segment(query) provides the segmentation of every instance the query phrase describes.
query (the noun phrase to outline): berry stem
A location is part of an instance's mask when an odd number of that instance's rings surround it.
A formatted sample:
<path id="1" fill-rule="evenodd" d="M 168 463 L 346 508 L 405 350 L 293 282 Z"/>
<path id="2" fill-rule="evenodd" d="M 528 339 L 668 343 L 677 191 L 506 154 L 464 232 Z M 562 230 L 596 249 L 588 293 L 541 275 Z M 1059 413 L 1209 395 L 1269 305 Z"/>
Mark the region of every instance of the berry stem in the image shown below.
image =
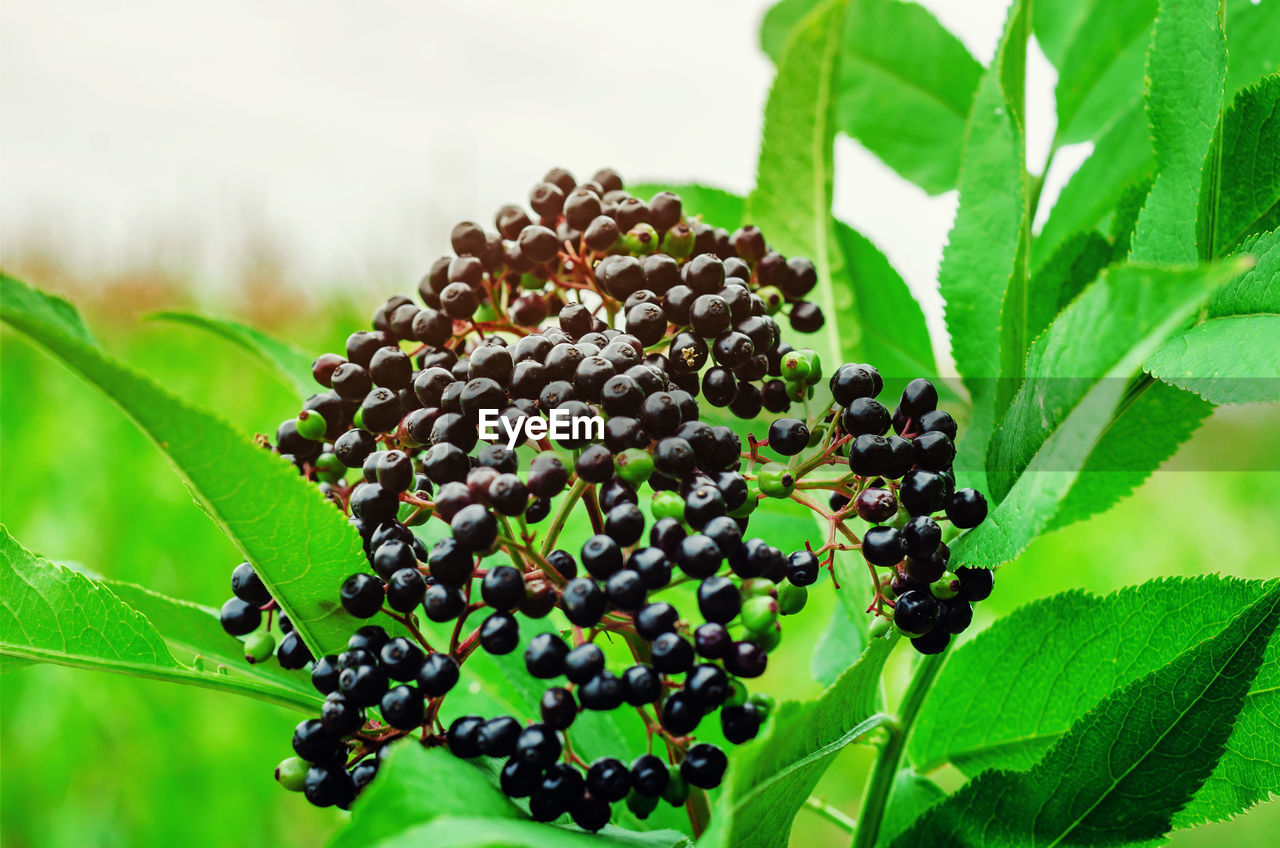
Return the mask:
<path id="1" fill-rule="evenodd" d="M 805 800 L 804 808 L 810 810 L 851 835 L 855 833 L 857 828 L 857 822 L 842 811 L 819 798 L 812 796 Z"/>
<path id="2" fill-rule="evenodd" d="M 709 801 L 705 790 L 693 786 L 686 802 L 686 809 L 690 818 L 691 826 L 695 840 L 699 838 L 705 830 L 711 816 Z"/>
<path id="3" fill-rule="evenodd" d="M 585 480 L 577 479 L 571 488 L 553 516 L 541 546 L 541 553 L 543 558 L 555 548 L 555 544 L 563 527 L 572 511 L 574 505 L 587 489 L 589 485 Z"/>
<path id="4" fill-rule="evenodd" d="M 852 848 L 875 848 L 886 807 L 914 723 L 947 655 L 945 648 L 940 654 L 922 655 L 899 706 L 897 720 L 884 725 L 889 734 L 888 740 L 879 752 L 857 821 Z"/>

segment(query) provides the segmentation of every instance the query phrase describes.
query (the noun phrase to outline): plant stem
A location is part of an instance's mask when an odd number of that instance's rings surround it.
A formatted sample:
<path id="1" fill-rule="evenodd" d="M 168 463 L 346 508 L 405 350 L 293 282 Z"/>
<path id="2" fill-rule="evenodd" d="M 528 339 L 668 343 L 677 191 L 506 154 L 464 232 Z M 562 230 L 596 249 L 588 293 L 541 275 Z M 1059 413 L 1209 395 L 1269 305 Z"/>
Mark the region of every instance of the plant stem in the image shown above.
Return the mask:
<path id="1" fill-rule="evenodd" d="M 705 830 L 710 819 L 710 806 L 706 792 L 700 788 L 692 787 L 686 803 L 686 807 L 695 839 L 699 838 Z"/>
<path id="2" fill-rule="evenodd" d="M 805 800 L 804 807 L 820 816 L 850 834 L 856 833 L 857 822 L 837 808 L 816 797 L 811 796 Z"/>
<path id="3" fill-rule="evenodd" d="M 577 479 L 552 518 L 552 522 L 543 540 L 541 552 L 543 558 L 554 549 L 555 543 L 574 505 L 588 487 L 587 482 L 581 479 Z"/>
<path id="4" fill-rule="evenodd" d="M 887 724 L 889 739 L 879 753 L 861 808 L 851 848 L 874 848 L 885 811 L 913 724 L 926 697 L 943 663 L 946 651 L 938 654 L 922 656 L 900 704 L 896 723 Z"/>

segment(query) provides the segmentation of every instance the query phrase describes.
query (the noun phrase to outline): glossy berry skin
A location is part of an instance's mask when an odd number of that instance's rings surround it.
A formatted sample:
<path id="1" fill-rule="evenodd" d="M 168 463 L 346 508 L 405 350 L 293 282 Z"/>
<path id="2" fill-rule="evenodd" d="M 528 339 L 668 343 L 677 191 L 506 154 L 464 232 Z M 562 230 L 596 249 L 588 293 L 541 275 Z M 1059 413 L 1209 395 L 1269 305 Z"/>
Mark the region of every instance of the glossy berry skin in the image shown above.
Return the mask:
<path id="1" fill-rule="evenodd" d="M 622 678 L 624 693 L 624 699 L 629 705 L 638 706 L 655 702 L 662 696 L 662 683 L 659 674 L 650 666 L 643 664 L 637 664 L 630 667 L 623 673 Z"/>
<path id="2" fill-rule="evenodd" d="M 933 519 L 927 516 L 921 515 L 913 518 L 904 525 L 901 534 L 906 555 L 914 559 L 923 559 L 929 557 L 936 551 L 941 540 L 941 528 Z"/>
<path id="3" fill-rule="evenodd" d="M 245 635 L 252 632 L 258 628 L 261 622 L 261 612 L 258 607 L 237 597 L 233 597 L 225 602 L 220 611 L 220 621 L 225 631 L 230 635 L 237 636 Z"/>
<path id="4" fill-rule="evenodd" d="M 525 590 L 524 574 L 512 566 L 503 565 L 489 569 L 482 581 L 481 592 L 483 601 L 496 610 L 507 612 L 515 609 L 524 598 Z"/>
<path id="5" fill-rule="evenodd" d="M 336 737 L 348 736 L 361 728 L 365 722 L 365 711 L 336 691 L 328 696 L 321 708 L 320 721 L 325 730 Z"/>
<path id="6" fill-rule="evenodd" d="M 684 537 L 680 542 L 675 555 L 675 560 L 683 572 L 694 578 L 703 578 L 714 574 L 723 562 L 724 556 L 716 542 L 709 536 L 701 534 Z"/>
<path id="7" fill-rule="evenodd" d="M 481 552 L 492 546 L 496 538 L 498 529 L 497 521 L 491 513 L 481 505 L 474 504 L 461 508 L 451 521 L 450 526 L 453 537 L 464 550 L 471 552 Z"/>
<path id="8" fill-rule="evenodd" d="M 358 618 L 370 618 L 380 610 L 384 599 L 382 584 L 372 575 L 361 572 L 350 576 L 343 583 L 340 590 L 340 599 L 343 606 L 349 613 Z"/>
<path id="9" fill-rule="evenodd" d="M 615 675 L 608 670 L 604 670 L 589 680 L 580 687 L 578 695 L 583 708 L 598 711 L 607 711 L 615 709 L 623 703 L 624 689 L 622 681 Z"/>
<path id="10" fill-rule="evenodd" d="M 923 378 L 917 378 L 909 382 L 903 391 L 899 405 L 903 412 L 912 418 L 916 418 L 925 413 L 936 409 L 938 401 L 938 393 L 936 387 L 930 382 Z"/>
<path id="11" fill-rule="evenodd" d="M 636 571 L 629 569 L 624 569 L 615 573 L 606 581 L 605 590 L 610 604 L 621 610 L 635 610 L 639 608 L 645 603 L 647 595 L 647 588 L 644 578 Z"/>
<path id="12" fill-rule="evenodd" d="M 953 441 L 946 434 L 936 431 L 930 431 L 916 436 L 912 443 L 915 463 L 920 468 L 933 471 L 944 471 L 950 467 L 955 457 L 956 451 Z"/>
<path id="13" fill-rule="evenodd" d="M 451 753 L 460 758 L 474 758 L 481 755 L 478 738 L 480 729 L 484 724 L 484 719 L 475 715 L 467 715 L 455 719 L 450 725 L 446 734 L 446 741 Z"/>
<path id="14" fill-rule="evenodd" d="M 954 635 L 963 632 L 972 623 L 973 611 L 971 604 L 966 600 L 956 597 L 951 599 L 939 602 L 939 615 L 936 629 L 946 633 Z"/>
<path id="15" fill-rule="evenodd" d="M 476 743 L 481 754 L 491 757 L 505 757 L 513 754 L 522 729 L 520 722 L 509 716 L 502 716 L 483 722 L 476 731 Z"/>
<path id="16" fill-rule="evenodd" d="M 503 655 L 509 653 L 515 649 L 519 640 L 519 633 L 518 624 L 515 617 L 505 612 L 494 612 L 481 623 L 479 639 L 480 645 L 490 654 Z"/>
<path id="17" fill-rule="evenodd" d="M 458 664 L 451 655 L 439 653 L 432 653 L 424 661 L 416 677 L 418 687 L 426 697 L 436 697 L 446 694 L 457 684 L 460 674 Z"/>
<path id="18" fill-rule="evenodd" d="M 233 594 L 238 598 L 254 606 L 261 606 L 270 602 L 271 596 L 250 563 L 243 562 L 232 571 L 231 583 Z"/>
<path id="19" fill-rule="evenodd" d="M 768 433 L 769 446 L 772 450 L 784 456 L 792 456 L 798 454 L 808 446 L 810 435 L 809 429 L 802 420 L 792 418 L 781 418 L 771 422 Z"/>
<path id="20" fill-rule="evenodd" d="M 759 731 L 761 722 L 761 716 L 753 704 L 748 703 L 740 706 L 726 706 L 720 710 L 721 727 L 727 741 L 738 745 L 743 744 L 755 738 Z"/>
<path id="21" fill-rule="evenodd" d="M 902 505 L 911 515 L 927 515 L 942 509 L 945 499 L 945 482 L 942 476 L 934 472 L 916 469 L 905 476 L 899 490 L 899 498 Z"/>
<path id="22" fill-rule="evenodd" d="M 941 653 L 949 644 L 952 635 L 936 627 L 925 634 L 911 638 L 912 647 L 919 653 L 927 655 Z"/>
<path id="23" fill-rule="evenodd" d="M 693 732 L 702 717 L 702 712 L 693 701 L 682 689 L 670 695 L 663 704 L 661 714 L 661 722 L 664 728 L 674 736 L 686 736 Z"/>
<path id="24" fill-rule="evenodd" d="M 580 577 L 569 581 L 562 590 L 561 606 L 571 623 L 584 627 L 591 627 L 598 623 L 604 614 L 606 606 L 606 596 L 597 583 L 590 578 Z"/>
<path id="25" fill-rule="evenodd" d="M 530 674 L 538 679 L 550 679 L 563 673 L 565 658 L 570 649 L 559 635 L 552 633 L 542 633 L 534 637 L 525 651 L 525 665 Z"/>
<path id="26" fill-rule="evenodd" d="M 654 668 L 665 674 L 674 674 L 686 672 L 692 667 L 695 657 L 693 648 L 687 640 L 672 631 L 661 634 L 653 640 L 651 648 L 651 657 Z"/>
<path id="27" fill-rule="evenodd" d="M 901 631 L 915 635 L 927 634 L 936 624 L 938 617 L 938 601 L 926 590 L 910 590 L 899 596 L 895 603 L 894 612 L 894 622 Z"/>
<path id="28" fill-rule="evenodd" d="M 584 643 L 568 652 L 563 661 L 563 672 L 571 683 L 584 684 L 605 669 L 605 658 L 602 649 L 593 643 Z"/>
<path id="29" fill-rule="evenodd" d="M 726 577 L 712 576 L 702 580 L 697 591 L 698 608 L 707 622 L 726 623 L 735 618 L 742 604 L 742 599 L 738 588 L 733 581 Z"/>
<path id="30" fill-rule="evenodd" d="M 709 712 L 721 706 L 728 698 L 731 690 L 728 676 L 720 666 L 713 663 L 702 663 L 689 670 L 685 684 L 685 691 L 704 712 Z"/>
<path id="31" fill-rule="evenodd" d="M 642 797 L 656 798 L 662 794 L 667 785 L 670 773 L 666 764 L 662 759 L 653 754 L 642 754 L 633 761 L 630 768 L 630 779 L 632 788 Z"/>
<path id="32" fill-rule="evenodd" d="M 412 612 L 423 600 L 427 589 L 425 579 L 416 567 L 401 569 L 393 573 L 388 583 L 386 596 L 388 606 L 402 613 Z"/>
<path id="33" fill-rule="evenodd" d="M 343 669 L 339 676 L 339 690 L 351 703 L 366 707 L 376 705 L 387 689 L 387 679 L 385 673 L 375 665 L 359 665 Z"/>
<path id="34" fill-rule="evenodd" d="M 458 617 L 466 606 L 466 600 L 463 594 L 457 588 L 440 584 L 436 584 L 428 587 L 424 600 L 424 608 L 427 616 L 431 621 L 440 622 L 450 621 Z"/>
<path id="35" fill-rule="evenodd" d="M 679 619 L 679 613 L 671 604 L 665 601 L 656 601 L 642 608 L 636 615 L 634 620 L 637 632 L 641 637 L 649 641 L 655 640 L 663 633 L 674 632 L 676 624 Z"/>
<path id="36" fill-rule="evenodd" d="M 973 602 L 984 600 L 989 597 L 993 589 L 994 577 L 992 569 L 961 566 L 955 569 L 955 573 L 962 583 L 958 597 L 964 601 Z"/>
<path id="37" fill-rule="evenodd" d="M 527 765 L 537 767 L 539 772 L 554 763 L 558 758 L 562 750 L 562 744 L 556 730 L 539 724 L 533 724 L 523 729 L 517 739 L 512 760 Z"/>
<path id="38" fill-rule="evenodd" d="M 964 529 L 978 526 L 986 518 L 988 511 L 987 501 L 983 495 L 974 489 L 970 488 L 956 490 L 946 502 L 946 515 L 956 527 Z"/>
<path id="39" fill-rule="evenodd" d="M 890 520 L 897 512 L 898 505 L 896 497 L 889 489 L 874 487 L 869 487 L 860 492 L 854 501 L 855 509 L 860 517 L 867 522 L 875 524 Z"/>
<path id="40" fill-rule="evenodd" d="M 423 719 L 424 701 L 422 692 L 411 686 L 402 684 L 392 688 L 382 696 L 380 705 L 382 715 L 386 722 L 397 729 L 411 730 L 420 725 Z"/>
<path id="41" fill-rule="evenodd" d="M 726 755 L 719 748 L 707 743 L 698 743 L 689 748 L 680 770 L 682 777 L 692 785 L 705 789 L 711 789 L 720 785 L 728 764 Z"/>
<path id="42" fill-rule="evenodd" d="M 571 692 L 567 689 L 559 687 L 554 687 L 545 691 L 540 700 L 540 714 L 544 724 L 555 729 L 564 730 L 571 726 L 577 715 L 578 708 Z"/>
<path id="43" fill-rule="evenodd" d="M 604 757 L 594 761 L 588 769 L 586 777 L 586 785 L 592 795 L 607 803 L 617 802 L 625 798 L 631 788 L 630 770 L 620 761 L 611 757 Z"/>
<path id="44" fill-rule="evenodd" d="M 621 569 L 623 562 L 623 556 L 618 542 L 609 536 L 602 534 L 598 534 L 591 537 L 583 546 L 580 557 L 582 564 L 589 574 L 598 579 L 604 580 Z"/>
<path id="45" fill-rule="evenodd" d="M 379 656 L 381 667 L 392 680 L 409 681 L 417 677 L 423 665 L 424 657 L 422 650 L 412 641 L 404 637 L 395 637 L 380 649 Z"/>
<path id="46" fill-rule="evenodd" d="M 878 526 L 869 529 L 863 537 L 861 550 L 865 559 L 873 565 L 884 566 L 894 565 L 902 560 L 905 555 L 905 544 L 901 533 L 892 527 Z"/>
<path id="47" fill-rule="evenodd" d="M 792 553 L 788 558 L 787 571 L 787 578 L 792 585 L 799 587 L 808 586 L 814 584 L 819 576 L 820 562 L 817 556 L 812 551 L 805 550 Z"/>
<path id="48" fill-rule="evenodd" d="M 853 400 L 843 411 L 840 419 L 842 428 L 845 433 L 853 436 L 866 435 L 883 436 L 889 429 L 891 422 L 889 411 L 877 401 L 871 398 L 864 397 Z"/>

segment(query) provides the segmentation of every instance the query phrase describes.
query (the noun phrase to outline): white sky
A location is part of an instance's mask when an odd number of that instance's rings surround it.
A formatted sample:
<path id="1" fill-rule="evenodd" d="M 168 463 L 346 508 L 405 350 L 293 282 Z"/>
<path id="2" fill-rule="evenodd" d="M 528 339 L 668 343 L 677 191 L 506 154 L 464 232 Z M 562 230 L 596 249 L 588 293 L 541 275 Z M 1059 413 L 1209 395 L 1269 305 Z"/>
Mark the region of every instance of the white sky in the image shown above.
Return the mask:
<path id="1" fill-rule="evenodd" d="M 629 178 L 694 179 L 745 192 L 753 181 L 762 107 L 773 70 L 757 46 L 757 29 L 768 3 L 649 0 L 643 4 L 594 0 L 450 2 L 230 0 L 208 5 L 155 0 L 4 0 L 0 7 L 0 251 L 39 241 L 76 267 L 118 269 L 154 256 L 193 272 L 211 296 L 239 269 L 251 238 L 265 236 L 280 250 L 293 278 L 317 285 L 362 284 L 379 293 L 409 287 L 447 246 L 451 222 L 470 217 L 487 222 L 502 202 L 521 201 L 546 168 L 558 164 L 584 175 L 607 163 Z M 899 178 L 851 141 L 838 144 L 837 211 L 885 250 L 924 305 L 932 326 L 942 329 L 935 270 L 956 203 L 953 194 L 932 199 Z M 926 4 L 986 63 L 1004 22 L 1006 0 L 928 0 Z M 1037 55 L 1030 68 L 1029 103 L 1052 103 L 1053 70 Z M 1053 129 L 1051 115 L 1030 115 L 1031 162 L 1040 162 Z M 1061 178 L 1046 189 L 1050 201 Z"/>

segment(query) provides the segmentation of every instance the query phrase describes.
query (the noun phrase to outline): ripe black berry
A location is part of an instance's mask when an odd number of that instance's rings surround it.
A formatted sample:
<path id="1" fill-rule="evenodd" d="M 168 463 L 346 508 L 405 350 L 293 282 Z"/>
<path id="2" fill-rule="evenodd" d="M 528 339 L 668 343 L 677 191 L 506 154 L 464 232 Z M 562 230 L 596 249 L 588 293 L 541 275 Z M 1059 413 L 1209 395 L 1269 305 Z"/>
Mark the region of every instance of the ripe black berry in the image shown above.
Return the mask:
<path id="1" fill-rule="evenodd" d="M 816 582 L 819 574 L 820 564 L 818 557 L 812 552 L 808 550 L 793 552 L 788 558 L 787 571 L 787 578 L 792 585 L 799 586 L 809 586 Z"/>
<path id="2" fill-rule="evenodd" d="M 973 488 L 958 489 L 946 502 L 946 515 L 956 527 L 964 529 L 978 526 L 987 517 L 988 507 L 985 497 Z"/>
<path id="3" fill-rule="evenodd" d="M 697 743 L 689 749 L 681 766 L 681 776 L 691 784 L 706 789 L 714 788 L 720 784 L 727 766 L 727 758 L 723 751 L 713 745 L 706 743 Z"/>
<path id="4" fill-rule="evenodd" d="M 861 549 L 865 559 L 873 565 L 886 566 L 894 565 L 902 560 L 906 553 L 904 540 L 902 534 L 895 528 L 884 526 L 877 526 L 869 529 L 863 537 Z"/>
<path id="5" fill-rule="evenodd" d="M 623 673 L 622 678 L 624 693 L 624 700 L 633 707 L 655 702 L 660 698 L 662 691 L 662 684 L 660 675 L 651 666 L 643 664 L 637 664 L 630 667 Z"/>
<path id="6" fill-rule="evenodd" d="M 626 766 L 620 761 L 611 757 L 605 757 L 594 761 L 588 769 L 586 777 L 587 788 L 598 799 L 610 803 L 622 800 L 630 790 L 631 786 L 630 774 Z"/>
<path id="7" fill-rule="evenodd" d="M 687 693 L 682 690 L 678 690 L 668 697 L 663 704 L 661 716 L 662 725 L 674 736 L 686 736 L 694 730 L 702 717 L 702 712 Z"/>
<path id="8" fill-rule="evenodd" d="M 380 706 L 383 719 L 393 727 L 404 730 L 415 729 L 423 721 L 424 701 L 422 692 L 411 686 L 402 684 L 394 687 L 382 696 Z"/>
<path id="9" fill-rule="evenodd" d="M 523 573 L 514 567 L 504 565 L 489 569 L 482 582 L 481 589 L 482 598 L 485 603 L 497 610 L 504 611 L 514 610 L 523 599 L 525 590 Z"/>
<path id="10" fill-rule="evenodd" d="M 743 744 L 752 739 L 758 734 L 761 722 L 760 716 L 755 706 L 749 703 L 738 706 L 725 706 L 720 713 L 722 730 L 727 741 L 733 744 Z"/>
<path id="11" fill-rule="evenodd" d="M 578 692 L 578 696 L 582 706 L 586 709 L 598 711 L 607 711 L 615 709 L 623 703 L 624 689 L 622 682 L 618 677 L 606 669 L 602 671 L 582 685 Z"/>
<path id="12" fill-rule="evenodd" d="M 937 600 L 926 590 L 913 589 L 904 593 L 897 598 L 894 609 L 894 621 L 900 630 L 915 635 L 922 635 L 929 632 L 937 621 L 939 613 Z"/>
<path id="13" fill-rule="evenodd" d="M 542 633 L 534 637 L 530 642 L 525 652 L 525 664 L 530 674 L 536 678 L 547 679 L 560 675 L 564 670 L 565 657 L 569 652 L 569 648 L 561 637 L 553 633 Z"/>
<path id="14" fill-rule="evenodd" d="M 573 722 L 577 715 L 577 705 L 571 692 L 559 686 L 546 690 L 540 700 L 540 713 L 543 723 L 550 727 L 560 730 L 567 729 Z"/>
<path id="15" fill-rule="evenodd" d="M 569 581 L 562 590 L 561 605 L 571 623 L 584 627 L 591 627 L 599 622 L 604 613 L 606 604 L 606 596 L 594 580 L 580 576 Z"/>
<path id="16" fill-rule="evenodd" d="M 605 667 L 605 658 L 603 652 L 598 646 L 592 643 L 585 643 L 568 652 L 562 662 L 564 673 L 571 683 L 583 684 L 600 673 Z"/>
<path id="17" fill-rule="evenodd" d="M 630 770 L 630 778 L 632 787 L 640 796 L 656 798 L 661 795 L 667 785 L 669 777 L 669 771 L 667 765 L 660 758 L 653 754 L 643 754 L 633 761 Z"/>
<path id="18" fill-rule="evenodd" d="M 480 628 L 479 642 L 488 653 L 500 655 L 509 653 L 515 649 L 519 640 L 519 633 L 518 624 L 514 616 L 505 612 L 494 612 L 485 619 Z"/>
<path id="19" fill-rule="evenodd" d="M 708 622 L 727 623 L 737 615 L 742 603 L 741 595 L 735 583 L 727 577 L 711 576 L 701 581 L 697 593 L 697 598 L 700 612 Z"/>
<path id="20" fill-rule="evenodd" d="M 346 611 L 358 618 L 370 618 L 381 609 L 384 593 L 381 581 L 371 575 L 361 572 L 352 575 L 345 580 L 340 589 L 340 600 Z M 226 606 L 224 604 L 224 627 L 226 626 L 225 615 Z"/>
<path id="21" fill-rule="evenodd" d="M 422 667 L 424 660 L 422 650 L 406 637 L 395 637 L 383 646 L 379 653 L 382 668 L 392 680 L 410 681 L 416 678 Z"/>
<path id="22" fill-rule="evenodd" d="M 958 597 L 963 600 L 971 602 L 982 601 L 989 597 L 993 589 L 994 579 L 993 569 L 962 566 L 954 570 L 961 583 L 961 588 Z"/>
<path id="23" fill-rule="evenodd" d="M 522 728 L 517 720 L 509 716 L 501 716 L 483 722 L 476 731 L 476 743 L 481 754 L 491 757 L 502 757 L 509 756 L 513 753 Z"/>
<path id="24" fill-rule="evenodd" d="M 656 601 L 645 606 L 635 615 L 635 622 L 637 633 L 643 638 L 650 641 L 654 640 L 663 633 L 674 632 L 679 615 L 676 609 L 669 603 L 665 601 Z"/>
<path id="25" fill-rule="evenodd" d="M 914 470 L 904 476 L 899 491 L 899 500 L 911 515 L 926 515 L 942 509 L 946 495 L 946 485 L 943 477 L 934 471 Z"/>
<path id="26" fill-rule="evenodd" d="M 695 657 L 693 649 L 689 642 L 675 632 L 666 632 L 659 635 L 653 640 L 651 648 L 652 662 L 655 669 L 666 674 L 674 674 L 686 672 L 692 667 Z"/>
<path id="27" fill-rule="evenodd" d="M 449 727 L 446 736 L 446 740 L 451 753 L 460 758 L 473 758 L 481 755 L 478 738 L 480 729 L 485 723 L 481 717 L 473 715 L 466 715 L 454 720 Z"/>
<path id="28" fill-rule="evenodd" d="M 381 697 L 387 690 L 388 683 L 386 675 L 377 665 L 361 665 L 342 669 L 339 675 L 339 691 L 350 701 L 359 706 L 372 706 L 378 703 Z"/>

